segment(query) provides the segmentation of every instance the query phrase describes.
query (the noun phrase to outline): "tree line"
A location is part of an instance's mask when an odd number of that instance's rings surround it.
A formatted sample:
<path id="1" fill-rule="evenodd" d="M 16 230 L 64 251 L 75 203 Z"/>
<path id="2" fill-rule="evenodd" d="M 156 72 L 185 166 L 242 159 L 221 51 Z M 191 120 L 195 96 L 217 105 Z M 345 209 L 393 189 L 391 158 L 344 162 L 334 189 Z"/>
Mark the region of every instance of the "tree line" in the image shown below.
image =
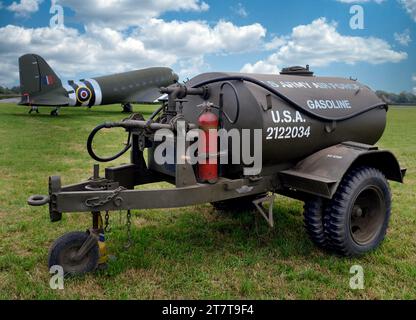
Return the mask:
<path id="1" fill-rule="evenodd" d="M 20 95 L 20 88 L 19 86 L 15 86 L 11 88 L 0 86 L 0 94 L 16 94 Z"/>
<path id="2" fill-rule="evenodd" d="M 416 95 L 412 93 L 404 91 L 398 94 L 392 93 L 391 93 L 384 91 L 379 90 L 375 92 L 379 97 L 390 104 L 415 104 L 416 106 Z"/>

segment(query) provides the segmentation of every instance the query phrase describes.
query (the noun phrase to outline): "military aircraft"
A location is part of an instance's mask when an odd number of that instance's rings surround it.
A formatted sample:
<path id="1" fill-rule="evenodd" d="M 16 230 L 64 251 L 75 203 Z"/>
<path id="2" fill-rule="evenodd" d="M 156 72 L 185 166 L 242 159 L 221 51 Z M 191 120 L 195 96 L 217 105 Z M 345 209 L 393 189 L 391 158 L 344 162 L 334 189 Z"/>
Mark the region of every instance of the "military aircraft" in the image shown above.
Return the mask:
<path id="1" fill-rule="evenodd" d="M 161 96 L 159 89 L 161 87 L 168 86 L 178 81 L 178 76 L 169 68 L 157 67 L 86 79 L 75 81 L 71 80 L 63 82 L 60 79 L 48 64 L 41 56 L 34 54 L 27 54 L 19 57 L 19 62 L 20 84 L 22 96 L 19 104 L 31 107 L 29 113 L 36 111 L 38 114 L 38 106 L 51 106 L 56 108 L 50 114 L 56 116 L 60 107 L 71 106 L 85 106 L 90 107 L 98 105 L 106 105 L 120 103 L 123 108 L 123 112 L 132 112 L 132 107 L 131 103 L 145 103 L 154 102 L 157 98 Z"/>

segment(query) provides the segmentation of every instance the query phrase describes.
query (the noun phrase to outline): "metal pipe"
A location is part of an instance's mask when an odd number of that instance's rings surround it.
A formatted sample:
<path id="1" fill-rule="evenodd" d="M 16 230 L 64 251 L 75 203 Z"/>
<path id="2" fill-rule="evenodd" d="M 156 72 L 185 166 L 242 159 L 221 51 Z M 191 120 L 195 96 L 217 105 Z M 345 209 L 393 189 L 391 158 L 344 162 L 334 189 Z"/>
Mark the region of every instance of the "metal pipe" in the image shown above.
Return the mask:
<path id="1" fill-rule="evenodd" d="M 116 122 L 109 122 L 102 125 L 106 128 L 110 128 L 121 127 L 127 129 L 145 129 L 143 128 L 149 129 L 154 131 L 162 129 L 166 129 L 173 130 L 175 129 L 174 124 L 165 124 L 154 122 L 156 123 L 150 123 L 149 125 L 148 121 L 136 120 L 124 120 L 126 121 Z M 197 128 L 197 125 L 193 124 L 188 124 L 188 129 L 193 129 Z"/>
<path id="2" fill-rule="evenodd" d="M 160 92 L 163 94 L 168 94 L 168 110 L 171 111 L 175 111 L 176 109 L 176 100 L 185 98 L 188 95 L 198 95 L 202 96 L 205 100 L 208 99 L 209 95 L 209 88 L 205 86 L 203 86 L 196 88 L 191 88 L 184 85 L 177 85 L 179 86 L 171 87 L 164 87 L 160 88 Z"/>
<path id="3" fill-rule="evenodd" d="M 108 128 L 119 127 L 121 127 L 127 129 L 131 129 L 138 128 L 142 129 L 146 128 L 151 130 L 168 129 L 172 129 L 172 125 L 170 124 L 166 124 L 156 123 L 158 122 L 148 124 L 148 121 L 138 120 L 126 120 L 120 122 L 110 123 Z"/>

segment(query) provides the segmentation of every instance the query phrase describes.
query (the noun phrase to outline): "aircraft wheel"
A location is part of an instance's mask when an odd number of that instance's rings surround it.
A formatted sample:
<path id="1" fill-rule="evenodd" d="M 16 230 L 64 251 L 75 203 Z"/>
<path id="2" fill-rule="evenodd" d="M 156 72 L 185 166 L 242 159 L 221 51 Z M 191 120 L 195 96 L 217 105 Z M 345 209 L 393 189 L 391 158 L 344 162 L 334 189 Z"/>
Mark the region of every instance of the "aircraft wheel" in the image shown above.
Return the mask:
<path id="1" fill-rule="evenodd" d="M 65 275 L 81 275 L 95 270 L 98 264 L 99 258 L 99 252 L 98 241 L 93 244 L 92 248 L 81 257 L 76 257 L 79 250 L 89 237 L 88 232 L 69 232 L 57 239 L 52 245 L 49 251 L 48 264 L 49 268 L 55 265 L 58 265 L 62 267 Z"/>
<path id="2" fill-rule="evenodd" d="M 129 103 L 122 105 L 123 109 L 123 111 L 121 112 L 126 113 L 132 113 L 133 111 L 133 106 Z"/>
<path id="3" fill-rule="evenodd" d="M 330 202 L 328 208 L 328 213 L 324 219 L 324 227 L 326 235 L 331 244 L 331 248 L 338 254 L 345 256 L 354 256 L 361 255 L 377 248 L 384 239 L 388 226 L 391 210 L 391 195 L 388 183 L 383 173 L 374 168 L 368 167 L 359 167 L 346 174 L 333 198 Z"/>
<path id="4" fill-rule="evenodd" d="M 324 248 L 324 249 L 328 247 L 328 241 L 324 229 L 324 215 L 327 211 L 327 207 L 325 204 L 323 198 L 318 198 L 311 199 L 305 202 L 304 207 L 304 226 L 309 237 L 314 244 L 320 248 Z"/>
<path id="5" fill-rule="evenodd" d="M 58 111 L 56 110 L 52 110 L 50 114 L 52 116 L 58 116 Z"/>

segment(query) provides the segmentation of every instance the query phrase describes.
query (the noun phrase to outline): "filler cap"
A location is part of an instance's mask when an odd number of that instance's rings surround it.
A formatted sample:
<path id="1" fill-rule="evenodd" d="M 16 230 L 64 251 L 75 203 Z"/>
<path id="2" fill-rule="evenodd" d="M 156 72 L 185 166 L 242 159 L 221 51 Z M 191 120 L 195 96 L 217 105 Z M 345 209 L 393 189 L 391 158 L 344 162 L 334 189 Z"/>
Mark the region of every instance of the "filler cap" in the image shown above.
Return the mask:
<path id="1" fill-rule="evenodd" d="M 309 69 L 309 65 L 306 65 L 306 68 L 301 66 L 294 66 L 281 69 L 283 70 L 279 73 L 282 75 L 289 75 L 308 76 L 313 76 L 314 73 Z"/>

